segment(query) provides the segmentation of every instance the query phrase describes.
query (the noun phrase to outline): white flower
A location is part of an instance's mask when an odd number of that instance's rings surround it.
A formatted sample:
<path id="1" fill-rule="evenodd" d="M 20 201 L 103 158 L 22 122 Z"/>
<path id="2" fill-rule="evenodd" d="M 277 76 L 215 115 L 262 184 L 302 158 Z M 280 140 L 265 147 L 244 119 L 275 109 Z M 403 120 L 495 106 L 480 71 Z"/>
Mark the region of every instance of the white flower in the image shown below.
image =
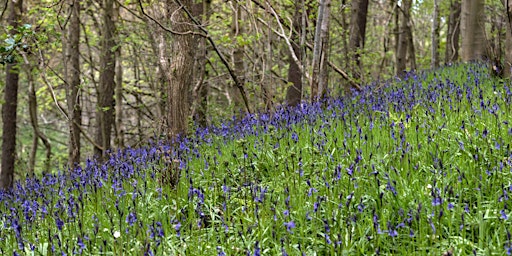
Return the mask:
<path id="1" fill-rule="evenodd" d="M 113 235 L 115 237 L 113 238 L 117 238 L 116 239 L 120 237 L 120 235 L 121 235 L 119 231 L 115 231 Z"/>

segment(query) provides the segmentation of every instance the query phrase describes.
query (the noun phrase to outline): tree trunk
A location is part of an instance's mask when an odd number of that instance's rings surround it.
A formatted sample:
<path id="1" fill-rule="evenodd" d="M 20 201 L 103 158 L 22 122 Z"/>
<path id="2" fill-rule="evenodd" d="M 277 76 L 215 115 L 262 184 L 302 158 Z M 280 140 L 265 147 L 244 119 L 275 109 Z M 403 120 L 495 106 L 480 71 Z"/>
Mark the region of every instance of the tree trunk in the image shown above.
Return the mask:
<path id="1" fill-rule="evenodd" d="M 173 30 L 184 34 L 174 34 L 170 47 L 171 51 L 169 55 L 169 68 L 165 70 L 165 74 L 169 84 L 167 88 L 167 135 L 170 140 L 174 139 L 179 135 L 187 132 L 189 108 L 189 101 L 183 99 L 187 99 L 191 84 L 193 83 L 192 73 L 192 69 L 194 62 L 194 52 L 197 46 L 197 42 L 192 34 L 186 33 L 194 30 L 192 22 L 187 16 L 183 9 L 192 10 L 192 6 L 194 1 L 190 0 L 179 1 L 184 5 L 182 6 L 174 1 L 168 1 L 167 4 L 170 10 L 172 26 Z"/>
<path id="2" fill-rule="evenodd" d="M 205 80 L 205 77 L 208 77 L 208 71 L 206 67 L 208 60 L 208 45 L 205 37 L 198 37 L 198 52 L 196 58 L 197 61 L 198 79 L 197 85 L 194 91 L 195 98 L 196 104 L 194 116 L 199 126 L 206 127 L 208 124 L 207 112 L 208 108 L 209 82 Z M 197 12 L 202 13 L 201 24 L 205 25 L 208 23 L 211 14 L 210 9 L 211 1 L 204 1 L 196 5 L 202 5 L 202 9 Z"/>
<path id="3" fill-rule="evenodd" d="M 28 95 L 28 104 L 30 120 L 34 133 L 33 138 L 33 142 L 32 147 L 29 158 L 29 171 L 30 175 L 34 175 L 36 162 L 38 143 L 40 138 L 43 143 L 45 147 L 46 151 L 46 158 L 44 166 L 43 172 L 49 172 L 50 167 L 51 153 L 51 146 L 49 141 L 47 137 L 40 131 L 37 116 L 38 116 L 37 111 L 37 99 L 36 94 L 35 83 L 33 73 L 36 72 L 35 67 L 32 66 L 28 58 L 27 53 L 21 52 L 24 62 L 23 68 L 27 76 L 27 81 L 29 86 Z"/>
<path id="4" fill-rule="evenodd" d="M 353 66 L 352 71 L 353 75 L 356 80 L 360 80 L 363 68 L 361 61 L 361 53 L 364 47 L 365 42 L 366 28 L 367 17 L 369 2 L 368 0 L 352 0 L 351 13 L 352 11 L 350 26 L 350 33 L 349 46 L 350 50 L 353 54 L 355 63 Z"/>
<path id="5" fill-rule="evenodd" d="M 97 125 L 96 142 L 101 148 L 95 147 L 95 155 L 101 159 L 102 159 L 106 150 L 110 149 L 111 145 L 111 132 L 114 121 L 114 116 L 113 116 L 115 105 L 114 99 L 115 77 L 115 56 L 114 49 L 116 45 L 114 39 L 115 34 L 114 13 L 114 0 L 104 0 L 103 26 L 102 30 L 101 53 L 100 59 L 101 65 L 98 98 L 98 104 L 96 112 Z"/>
<path id="6" fill-rule="evenodd" d="M 403 77 L 406 72 L 407 55 L 408 43 L 408 33 L 409 13 L 411 4 L 411 0 L 404 0 L 400 9 L 401 10 L 400 28 L 398 38 L 398 44 L 396 58 L 396 75 L 399 77 Z"/>
<path id="7" fill-rule="evenodd" d="M 297 62 L 293 58 L 291 51 L 289 54 L 289 61 L 288 59 L 289 66 L 287 78 L 289 85 L 287 89 L 286 98 L 286 103 L 291 106 L 296 106 L 301 102 L 302 98 L 302 75 L 301 70 Z M 293 52 L 294 52 L 296 57 L 300 60 L 302 59 L 302 51 L 300 47 L 301 24 L 303 1 L 295 1 L 295 11 L 292 24 L 293 29 L 296 33 L 292 33 L 291 40 Z"/>
<path id="8" fill-rule="evenodd" d="M 245 83 L 245 79 L 244 54 L 244 46 L 242 40 L 240 40 L 243 36 L 243 25 L 242 8 L 237 1 L 233 1 L 233 13 L 231 27 L 231 34 L 234 45 L 232 56 L 232 61 L 235 73 L 238 77 L 242 87 Z M 233 101 L 233 110 L 235 115 L 239 114 L 243 109 L 243 102 L 240 94 L 236 85 L 231 83 L 229 86 L 229 93 Z"/>
<path id="9" fill-rule="evenodd" d="M 484 0 L 463 0 L 461 7 L 461 23 L 462 45 L 461 49 L 462 53 L 462 60 L 465 61 L 484 60 L 486 56 L 485 49 L 484 2 Z"/>
<path id="10" fill-rule="evenodd" d="M 326 91 L 327 87 L 327 69 L 324 67 L 327 67 L 328 45 L 328 38 L 330 3 L 332 2 L 329 0 L 321 0 L 319 7 L 317 20 L 315 34 L 313 54 L 313 59 L 312 63 L 313 69 L 311 85 L 311 100 L 315 101 L 325 96 Z"/>
<path id="11" fill-rule="evenodd" d="M 512 79 L 512 0 L 503 0 L 503 4 L 505 5 L 506 13 L 506 18 L 507 22 L 506 27 L 506 34 L 505 55 L 504 72 L 503 74 L 505 78 L 507 78 Z"/>
<path id="12" fill-rule="evenodd" d="M 0 176 L 0 189 L 7 189 L 11 187 L 13 183 L 16 153 L 17 114 L 18 94 L 19 69 L 19 65 L 15 56 L 12 62 L 6 65 L 6 80 L 4 90 L 4 104 L 2 108 L 2 121 L 3 125 L 2 134 L 2 154 Z M 12 27 L 11 34 L 15 34 L 22 14 L 23 0 L 10 0 L 8 3 L 9 12 L 8 23 Z"/>
<path id="13" fill-rule="evenodd" d="M 439 43 L 440 23 L 439 4 L 439 0 L 434 0 L 434 7 L 433 18 L 431 38 L 432 39 L 431 46 L 431 68 L 437 68 L 439 65 Z"/>
<path id="14" fill-rule="evenodd" d="M 123 70 L 121 54 L 121 46 L 118 46 L 115 52 L 115 61 L 116 59 L 115 68 L 115 111 L 115 116 L 116 146 L 119 148 L 125 148 L 125 141 L 124 137 L 125 129 L 123 123 Z"/>
<path id="15" fill-rule="evenodd" d="M 68 164 L 71 169 L 76 164 L 80 162 L 80 149 L 81 145 L 80 140 L 80 127 L 82 123 L 81 115 L 82 115 L 79 90 L 80 90 L 80 29 L 80 1 L 76 0 L 69 0 L 71 8 L 71 14 L 69 28 L 69 40 L 67 46 L 67 54 L 66 58 L 69 59 L 68 65 L 64 68 L 68 69 L 66 79 L 68 79 L 67 96 L 67 103 L 69 121 L 68 123 L 69 129 L 68 154 Z"/>
<path id="16" fill-rule="evenodd" d="M 398 39 L 398 48 L 396 56 L 396 76 L 402 77 L 405 75 L 407 67 L 407 52 L 409 51 L 410 62 L 413 69 L 416 65 L 414 53 L 414 48 L 411 48 L 412 38 L 412 34 L 410 24 L 410 20 L 411 0 L 403 0 L 401 9 L 400 29 Z"/>
<path id="17" fill-rule="evenodd" d="M 461 7 L 460 0 L 452 0 L 450 6 L 450 13 L 448 19 L 448 28 L 446 40 L 445 59 L 445 64 L 450 64 L 458 60 L 459 45 L 460 27 L 460 21 Z"/>

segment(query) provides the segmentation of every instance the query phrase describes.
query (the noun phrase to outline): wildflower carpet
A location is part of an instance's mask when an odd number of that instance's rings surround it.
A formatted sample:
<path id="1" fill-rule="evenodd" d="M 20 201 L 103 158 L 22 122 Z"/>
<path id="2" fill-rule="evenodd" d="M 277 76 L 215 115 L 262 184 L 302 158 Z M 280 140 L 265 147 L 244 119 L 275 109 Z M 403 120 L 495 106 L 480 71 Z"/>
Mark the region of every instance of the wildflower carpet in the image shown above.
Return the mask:
<path id="1" fill-rule="evenodd" d="M 247 116 L 240 120 L 227 120 L 216 126 L 197 128 L 191 136 L 181 138 L 174 148 L 162 142 L 148 142 L 148 146 L 111 152 L 110 159 L 103 163 L 90 160 L 75 170 L 61 171 L 17 182 L 12 191 L 0 192 L 0 254 L 5 255 L 365 255 L 439 255 L 450 252 L 456 255 L 504 255 L 512 252 L 509 192 L 512 193 L 512 124 L 510 83 L 490 78 L 484 65 L 472 64 L 441 68 L 432 72 L 412 73 L 402 81 L 390 81 L 380 91 L 371 86 L 350 98 L 329 99 L 315 104 L 303 104 L 295 108 L 279 108 L 274 112 Z M 179 181 L 175 187 L 160 181 L 167 170 L 180 171 Z"/>

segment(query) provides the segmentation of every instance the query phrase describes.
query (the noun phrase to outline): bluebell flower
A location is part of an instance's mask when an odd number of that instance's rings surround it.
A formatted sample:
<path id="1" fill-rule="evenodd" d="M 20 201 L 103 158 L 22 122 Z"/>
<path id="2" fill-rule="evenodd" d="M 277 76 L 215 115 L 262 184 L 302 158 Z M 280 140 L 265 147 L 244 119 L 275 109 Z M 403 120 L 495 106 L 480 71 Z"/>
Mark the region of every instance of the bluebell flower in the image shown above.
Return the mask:
<path id="1" fill-rule="evenodd" d="M 294 233 L 290 230 L 296 227 L 295 222 L 294 224 L 294 220 L 293 222 L 292 220 L 288 222 L 284 222 L 284 226 L 285 226 L 288 232 L 292 233 Z"/>
<path id="2" fill-rule="evenodd" d="M 261 252 L 259 246 L 259 241 L 256 241 L 255 243 L 255 247 L 253 256 L 260 256 L 261 254 Z"/>
<path id="3" fill-rule="evenodd" d="M 503 208 L 501 211 L 500 209 L 500 218 L 504 220 L 508 220 L 508 216 Z"/>
<path id="4" fill-rule="evenodd" d="M 136 214 L 135 212 L 131 212 L 127 215 L 126 219 L 126 223 L 130 224 L 129 225 L 129 226 L 133 226 L 133 225 L 137 220 Z"/>
<path id="5" fill-rule="evenodd" d="M 226 256 L 226 254 L 219 245 L 218 247 L 217 245 L 217 249 L 218 255 L 216 256 Z"/>

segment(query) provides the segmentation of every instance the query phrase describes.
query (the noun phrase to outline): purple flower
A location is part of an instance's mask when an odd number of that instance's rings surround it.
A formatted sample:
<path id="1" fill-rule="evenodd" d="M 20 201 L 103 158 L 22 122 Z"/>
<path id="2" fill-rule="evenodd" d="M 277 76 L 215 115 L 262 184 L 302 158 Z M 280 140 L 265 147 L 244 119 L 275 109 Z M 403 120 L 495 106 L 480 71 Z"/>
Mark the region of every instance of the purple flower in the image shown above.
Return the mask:
<path id="1" fill-rule="evenodd" d="M 126 218 L 126 223 L 130 224 L 129 225 L 129 226 L 133 226 L 133 225 L 137 220 L 136 213 L 134 212 L 132 212 L 128 214 Z"/>
<path id="2" fill-rule="evenodd" d="M 500 218 L 504 220 L 508 220 L 508 217 L 504 209 L 503 208 L 500 212 L 500 216 L 501 214 Z"/>
<path id="3" fill-rule="evenodd" d="M 256 241 L 255 246 L 255 250 L 253 255 L 256 256 L 260 256 L 261 254 L 259 246 L 259 241 Z"/>
<path id="4" fill-rule="evenodd" d="M 434 206 L 438 206 L 442 204 L 443 201 L 441 197 L 435 196 L 432 201 L 432 205 Z"/>
<path id="5" fill-rule="evenodd" d="M 397 192 L 395 188 L 391 183 L 388 179 L 388 181 L 386 187 L 386 189 L 390 190 L 393 194 L 395 197 L 397 194 Z"/>
<path id="6" fill-rule="evenodd" d="M 295 221 L 291 221 L 287 222 L 284 222 L 284 226 L 285 226 L 288 232 L 292 233 L 294 233 L 290 230 L 296 227 L 295 223 L 293 222 Z"/>
<path id="7" fill-rule="evenodd" d="M 218 256 L 226 256 L 226 254 L 219 245 L 218 247 L 217 245 Z"/>
<path id="8" fill-rule="evenodd" d="M 181 232 L 180 234 L 181 225 L 182 226 L 180 222 L 179 221 L 176 225 L 175 223 L 175 227 L 174 227 L 177 233 L 177 237 L 180 237 Z"/>
<path id="9" fill-rule="evenodd" d="M 292 140 L 296 143 L 297 143 L 299 138 L 296 132 L 293 132 L 291 136 Z"/>
<path id="10" fill-rule="evenodd" d="M 62 231 L 62 226 L 63 228 L 64 222 L 58 217 L 56 217 L 55 222 L 56 220 L 57 229 L 58 227 L 59 231 Z"/>

